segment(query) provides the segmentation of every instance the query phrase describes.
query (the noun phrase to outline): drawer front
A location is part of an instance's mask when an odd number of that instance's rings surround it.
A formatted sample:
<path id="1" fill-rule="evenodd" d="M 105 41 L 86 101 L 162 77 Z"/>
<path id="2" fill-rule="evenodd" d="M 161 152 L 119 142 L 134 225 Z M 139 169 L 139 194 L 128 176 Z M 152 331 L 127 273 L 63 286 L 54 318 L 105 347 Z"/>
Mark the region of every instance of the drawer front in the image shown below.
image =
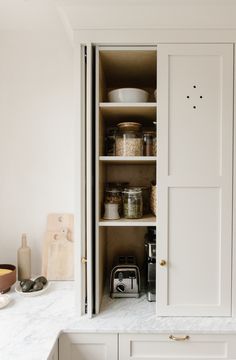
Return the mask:
<path id="1" fill-rule="evenodd" d="M 161 360 L 184 359 L 188 360 L 192 359 L 207 360 L 209 359 L 214 360 L 220 360 L 225 359 L 236 360 L 236 335 L 190 335 L 187 338 L 186 334 L 164 334 L 160 335 L 152 334 L 121 334 L 120 337 L 119 348 L 120 360 L 127 360 L 131 359 L 146 360 L 150 359 Z"/>
<path id="2" fill-rule="evenodd" d="M 59 341 L 59 359 L 62 360 L 118 360 L 118 334 L 89 333 L 65 333 L 60 336 Z"/>

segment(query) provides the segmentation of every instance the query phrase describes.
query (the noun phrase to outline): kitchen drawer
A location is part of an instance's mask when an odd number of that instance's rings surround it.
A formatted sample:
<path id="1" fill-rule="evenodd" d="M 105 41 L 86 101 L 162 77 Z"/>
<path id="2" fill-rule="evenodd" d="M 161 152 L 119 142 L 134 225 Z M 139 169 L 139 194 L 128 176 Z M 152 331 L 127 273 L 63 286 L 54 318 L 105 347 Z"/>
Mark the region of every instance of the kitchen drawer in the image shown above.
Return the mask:
<path id="1" fill-rule="evenodd" d="M 225 359 L 236 360 L 236 335 L 204 335 L 190 334 L 188 339 L 184 340 L 179 340 L 170 339 L 170 334 L 121 334 L 119 344 L 119 353 L 120 355 L 119 360 L 126 360 L 133 359 L 146 360 L 151 359 L 160 360 L 184 359 L 188 360 L 193 359 L 209 360 L 207 359 L 215 360 L 220 360 Z M 187 334 L 171 334 L 177 338 L 184 338 Z"/>
<path id="2" fill-rule="evenodd" d="M 59 359 L 62 360 L 118 360 L 118 334 L 94 333 L 65 333 L 60 336 L 59 341 Z"/>

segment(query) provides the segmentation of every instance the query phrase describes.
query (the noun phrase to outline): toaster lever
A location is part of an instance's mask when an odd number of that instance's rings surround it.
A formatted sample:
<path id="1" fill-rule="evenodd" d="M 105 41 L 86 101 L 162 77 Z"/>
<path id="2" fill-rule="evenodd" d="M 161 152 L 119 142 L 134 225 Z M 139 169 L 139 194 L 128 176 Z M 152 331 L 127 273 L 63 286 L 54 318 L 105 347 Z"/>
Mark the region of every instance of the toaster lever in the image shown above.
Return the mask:
<path id="1" fill-rule="evenodd" d="M 129 279 L 131 279 L 131 288 L 133 291 L 134 285 L 135 274 L 131 273 L 129 276 Z"/>

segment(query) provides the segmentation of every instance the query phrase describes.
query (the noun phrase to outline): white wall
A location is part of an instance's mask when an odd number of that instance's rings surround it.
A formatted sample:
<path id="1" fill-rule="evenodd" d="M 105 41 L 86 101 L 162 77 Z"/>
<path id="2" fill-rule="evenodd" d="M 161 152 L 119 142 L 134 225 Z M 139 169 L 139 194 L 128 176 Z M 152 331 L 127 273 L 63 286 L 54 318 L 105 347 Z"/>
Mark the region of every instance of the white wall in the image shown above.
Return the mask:
<path id="1" fill-rule="evenodd" d="M 236 4 L 235 0 L 57 0 L 66 15 L 71 26 L 74 30 L 78 30 L 82 28 L 88 29 L 112 29 L 116 28 L 121 29 L 174 29 L 181 29 L 185 28 L 192 29 L 230 29 L 236 27 Z"/>
<path id="2" fill-rule="evenodd" d="M 29 243 L 32 249 L 33 273 L 39 273 L 41 266 L 41 250 L 47 214 L 51 212 L 74 212 L 74 156 L 73 81 L 73 50 L 58 15 L 52 6 L 48 6 L 49 1 L 36 1 L 39 20 L 34 24 L 32 18 L 28 30 L 23 27 L 15 29 L 12 22 L 10 29 L 2 28 L 2 23 L 0 17 L 0 263 L 16 263 L 16 251 L 20 244 L 20 237 L 22 232 L 26 232 L 29 237 Z"/>

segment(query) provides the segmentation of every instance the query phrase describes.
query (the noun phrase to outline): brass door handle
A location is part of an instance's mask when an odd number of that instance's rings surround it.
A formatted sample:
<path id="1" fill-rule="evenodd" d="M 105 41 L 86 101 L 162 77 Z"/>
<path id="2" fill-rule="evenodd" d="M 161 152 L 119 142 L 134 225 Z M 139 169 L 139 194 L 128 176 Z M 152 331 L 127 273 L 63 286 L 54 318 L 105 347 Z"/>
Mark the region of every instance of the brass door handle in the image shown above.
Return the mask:
<path id="1" fill-rule="evenodd" d="M 178 337 L 173 335 L 170 335 L 169 338 L 170 340 L 179 341 L 183 341 L 188 340 L 191 338 L 187 335 L 182 337 Z"/>
<path id="2" fill-rule="evenodd" d="M 81 260 L 82 264 L 86 264 L 87 263 L 87 259 L 84 257 L 83 256 Z"/>
<path id="3" fill-rule="evenodd" d="M 166 261 L 164 259 L 160 260 L 160 264 L 159 262 L 160 266 L 165 266 L 166 265 Z"/>

